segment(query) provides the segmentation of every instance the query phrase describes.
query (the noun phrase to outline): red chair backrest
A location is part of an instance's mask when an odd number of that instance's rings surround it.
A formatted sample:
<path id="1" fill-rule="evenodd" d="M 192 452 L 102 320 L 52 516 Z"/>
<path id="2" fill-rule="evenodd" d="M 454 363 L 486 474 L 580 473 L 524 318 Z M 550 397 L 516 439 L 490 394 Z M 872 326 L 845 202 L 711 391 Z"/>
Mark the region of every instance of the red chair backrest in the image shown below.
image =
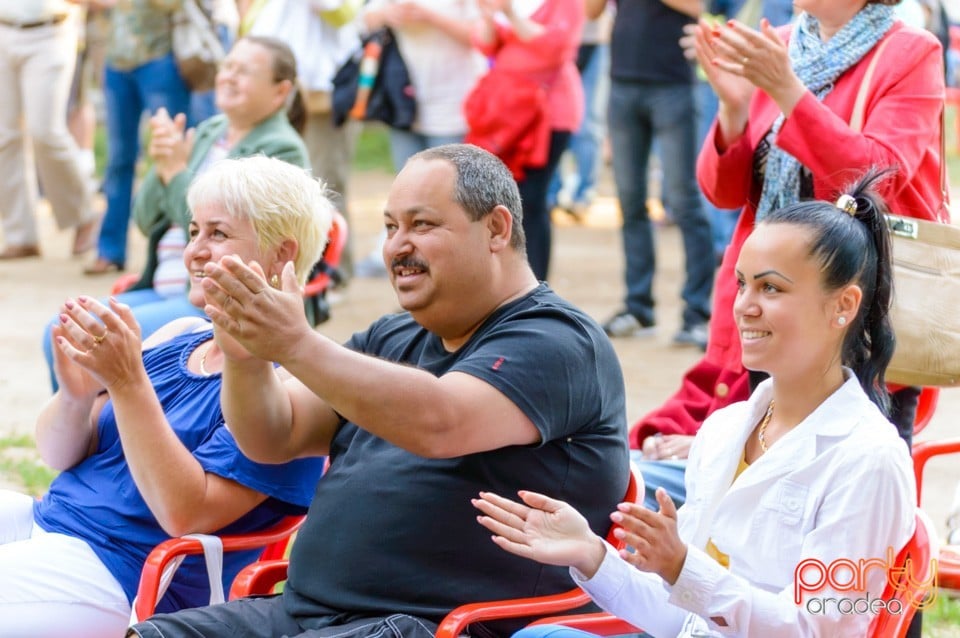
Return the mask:
<path id="1" fill-rule="evenodd" d="M 913 435 L 919 434 L 929 423 L 932 418 L 937 406 L 939 397 L 940 389 L 937 387 L 928 386 L 922 388 L 918 400 L 914 422 Z"/>
<path id="2" fill-rule="evenodd" d="M 928 529 L 922 516 L 918 514 L 916 518 L 916 530 L 911 538 L 898 554 L 896 560 L 896 569 L 891 572 L 889 581 L 881 597 L 886 603 L 871 623 L 868 638 L 901 638 L 905 636 L 916 610 L 936 588 L 936 565 L 931 556 L 931 542 Z M 893 600 L 900 602 L 899 614 L 890 609 Z"/>
<path id="3" fill-rule="evenodd" d="M 327 290 L 332 282 L 332 273 L 340 264 L 347 242 L 349 230 L 346 220 L 340 212 L 334 211 L 327 244 L 322 257 L 322 263 L 326 266 L 308 282 L 304 289 L 304 296 L 309 297 L 318 295 Z"/>
<path id="4" fill-rule="evenodd" d="M 473 623 L 486 620 L 541 616 L 576 609 L 590 602 L 589 594 L 577 587 L 569 591 L 553 595 L 535 597 L 464 604 L 448 613 L 439 626 L 435 638 L 456 638 L 462 634 L 467 626 Z M 638 498 L 640 482 L 631 468 L 627 489 L 623 501 L 636 503 Z M 620 525 L 612 524 L 605 540 L 618 549 L 625 547 L 625 542 L 615 537 L 614 532 Z"/>
<path id="5" fill-rule="evenodd" d="M 160 586 L 164 571 L 172 562 L 182 556 L 203 554 L 203 548 L 198 539 L 185 537 L 172 538 L 157 545 L 151 552 L 145 561 L 134 603 L 137 619 L 146 619 L 154 613 L 160 594 Z M 269 529 L 246 534 L 226 535 L 221 537 L 224 552 L 263 548 L 260 561 L 282 557 L 292 536 L 299 528 L 305 519 L 304 515 L 287 516 Z"/>

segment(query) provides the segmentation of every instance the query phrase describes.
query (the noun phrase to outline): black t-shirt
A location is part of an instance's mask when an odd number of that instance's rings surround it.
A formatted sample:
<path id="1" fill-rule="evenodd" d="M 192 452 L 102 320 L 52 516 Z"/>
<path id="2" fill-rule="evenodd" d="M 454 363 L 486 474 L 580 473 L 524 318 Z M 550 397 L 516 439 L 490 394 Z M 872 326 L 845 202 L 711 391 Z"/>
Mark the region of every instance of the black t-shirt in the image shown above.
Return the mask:
<path id="1" fill-rule="evenodd" d="M 550 594 L 573 588 L 567 570 L 512 556 L 492 543 L 489 532 L 476 522 L 477 512 L 469 502 L 481 489 L 516 498 L 517 489 L 535 490 L 569 502 L 587 517 L 595 531 L 604 535 L 610 523 L 608 516 L 626 492 L 628 472 L 624 387 L 619 361 L 607 337 L 593 320 L 541 284 L 533 292 L 496 310 L 458 352 L 447 353 L 438 337 L 426 331 L 406 313 L 382 318 L 347 343 L 350 348 L 393 361 L 411 364 L 439 376 L 452 371 L 467 373 L 490 383 L 520 407 L 541 433 L 543 442 L 533 446 L 516 446 L 449 459 L 423 459 L 345 421 L 332 441 L 330 470 L 318 484 L 308 517 L 294 545 L 285 595 L 286 610 L 295 616 L 320 617 L 318 625 L 339 623 L 351 616 L 406 613 L 438 621 L 456 606 L 469 602 Z"/>
<path id="2" fill-rule="evenodd" d="M 684 24 L 693 23 L 695 19 L 666 6 L 661 0 L 617 0 L 617 10 L 611 37 L 611 79 L 623 82 L 638 82 L 662 84 L 691 84 L 695 78 L 693 65 L 685 59 L 679 42 Z"/>

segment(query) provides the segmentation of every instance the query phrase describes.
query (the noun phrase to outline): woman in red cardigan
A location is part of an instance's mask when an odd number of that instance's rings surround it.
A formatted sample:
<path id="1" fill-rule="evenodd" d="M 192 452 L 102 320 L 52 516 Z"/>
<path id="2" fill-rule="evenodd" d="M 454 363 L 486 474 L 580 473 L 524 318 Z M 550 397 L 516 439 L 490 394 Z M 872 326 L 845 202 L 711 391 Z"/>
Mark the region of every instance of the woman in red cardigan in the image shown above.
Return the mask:
<path id="1" fill-rule="evenodd" d="M 944 88 L 941 46 L 931 34 L 893 21 L 892 6 L 900 0 L 796 0 L 795 6 L 802 11 L 791 26 L 776 31 L 765 21 L 758 32 L 734 20 L 718 27 L 701 21 L 695 38 L 696 54 L 720 100 L 718 115 L 700 153 L 696 174 L 707 199 L 720 208 L 743 208 L 718 273 L 708 347 L 704 358 L 685 374 L 680 389 L 659 408 L 642 418 L 631 430 L 631 446 L 639 449 L 651 434 L 693 434 L 712 411 L 748 397 L 752 383 L 741 363 L 740 343 L 731 312 L 737 287 L 733 268 L 745 238 L 766 212 L 791 201 L 812 197 L 830 200 L 851 177 L 872 166 L 895 166 L 897 173 L 880 187 L 894 214 L 929 219 L 944 219 L 940 178 L 941 128 Z M 908 387 L 894 394 L 894 420 L 909 443 L 918 389 Z M 849 123 L 867 69 L 879 49 L 880 57 L 867 87 L 862 129 L 854 130 Z"/>
<path id="2" fill-rule="evenodd" d="M 509 117 L 491 119 L 490 136 L 474 129 L 468 109 L 468 123 L 472 126 L 465 139 L 497 154 L 511 169 L 520 189 L 528 260 L 538 280 L 547 280 L 552 240 L 550 213 L 547 207 L 547 192 L 550 180 L 573 132 L 578 129 L 583 117 L 582 85 L 575 63 L 585 11 L 582 0 L 478 0 L 481 16 L 473 35 L 474 46 L 492 61 L 486 81 L 497 80 L 486 93 L 486 108 Z M 499 148 L 498 140 L 511 139 L 508 150 Z"/>

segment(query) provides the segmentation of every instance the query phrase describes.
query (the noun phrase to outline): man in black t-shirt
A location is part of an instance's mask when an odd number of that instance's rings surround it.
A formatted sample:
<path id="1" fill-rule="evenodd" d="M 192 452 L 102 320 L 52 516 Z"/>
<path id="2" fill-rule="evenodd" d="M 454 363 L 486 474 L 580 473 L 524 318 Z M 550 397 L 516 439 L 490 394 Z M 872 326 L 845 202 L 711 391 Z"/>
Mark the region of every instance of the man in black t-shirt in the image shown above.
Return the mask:
<path id="1" fill-rule="evenodd" d="M 653 335 L 656 323 L 652 290 L 655 267 L 655 248 L 653 230 L 647 207 L 647 169 L 653 143 L 656 139 L 663 172 L 661 197 L 681 231 L 685 257 L 685 280 L 681 295 L 684 303 L 681 328 L 672 339 L 675 344 L 705 347 L 715 260 L 713 256 L 710 222 L 704 209 L 695 176 L 697 123 L 693 66 L 686 60 L 679 42 L 685 25 L 693 22 L 703 9 L 701 0 L 619 0 L 612 32 L 608 124 L 614 174 L 623 220 L 622 236 L 624 249 L 626 294 L 623 308 L 603 325 L 609 335 L 617 337 Z M 602 12 L 607 0 L 586 0 L 587 16 L 593 18 Z"/>
<path id="2" fill-rule="evenodd" d="M 447 145 L 424 151 L 412 157 L 393 183 L 386 205 L 384 260 L 403 312 L 382 318 L 341 346 L 312 330 L 304 320 L 297 288 L 286 271 L 281 291 L 271 288 L 258 269 L 229 258 L 205 266 L 208 309 L 225 354 L 222 399 L 225 417 L 243 452 L 262 462 L 329 453 L 331 461 L 292 551 L 288 582 L 281 597 L 243 601 L 156 617 L 133 628 L 131 636 L 298 636 L 371 636 L 387 627 L 405 637 L 431 635 L 446 612 L 463 603 L 557 593 L 573 587 L 566 570 L 543 566 L 502 552 L 478 523 L 469 500 L 483 490 L 510 493 L 529 488 L 572 503 L 602 535 L 629 481 L 623 379 L 614 350 L 599 325 L 535 279 L 526 260 L 519 193 L 508 168 L 492 154 L 470 145 Z M 516 627 L 490 625 L 473 630 L 498 635 Z M 277 362 L 294 377 L 282 382 L 270 361 Z"/>

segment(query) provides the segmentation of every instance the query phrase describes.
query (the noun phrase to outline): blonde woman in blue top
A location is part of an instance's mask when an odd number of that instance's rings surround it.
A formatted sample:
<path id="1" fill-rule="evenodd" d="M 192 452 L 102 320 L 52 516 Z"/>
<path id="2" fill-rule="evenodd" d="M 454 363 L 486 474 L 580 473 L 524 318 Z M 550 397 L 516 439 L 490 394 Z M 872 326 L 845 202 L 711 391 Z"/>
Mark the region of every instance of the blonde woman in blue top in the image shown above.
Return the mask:
<path id="1" fill-rule="evenodd" d="M 192 533 L 239 533 L 270 526 L 287 514 L 305 512 L 322 467 L 321 458 L 304 458 L 277 465 L 255 463 L 242 455 L 225 423 L 219 404 L 223 355 L 206 320 L 194 317 L 171 322 L 141 345 L 140 330 L 129 306 L 110 300 L 109 307 L 87 296 L 65 301 L 55 333 L 55 368 L 61 387 L 41 413 L 36 426 L 37 447 L 45 462 L 61 471 L 42 500 L 0 490 L 0 636 L 42 638 L 65 635 L 90 638 L 124 634 L 143 562 L 151 548 L 168 537 Z M 320 184 L 304 170 L 275 158 L 257 157 L 223 160 L 198 177 L 187 195 L 192 216 L 184 262 L 191 276 L 190 302 L 202 309 L 206 301 L 199 282 L 205 265 L 230 254 L 255 262 L 268 279 L 275 279 L 291 261 L 302 284 L 322 251 L 333 212 Z M 159 609 L 171 610 L 208 603 L 209 589 L 203 561 L 185 561 Z M 257 552 L 224 556 L 224 579 L 226 584 Z"/>

